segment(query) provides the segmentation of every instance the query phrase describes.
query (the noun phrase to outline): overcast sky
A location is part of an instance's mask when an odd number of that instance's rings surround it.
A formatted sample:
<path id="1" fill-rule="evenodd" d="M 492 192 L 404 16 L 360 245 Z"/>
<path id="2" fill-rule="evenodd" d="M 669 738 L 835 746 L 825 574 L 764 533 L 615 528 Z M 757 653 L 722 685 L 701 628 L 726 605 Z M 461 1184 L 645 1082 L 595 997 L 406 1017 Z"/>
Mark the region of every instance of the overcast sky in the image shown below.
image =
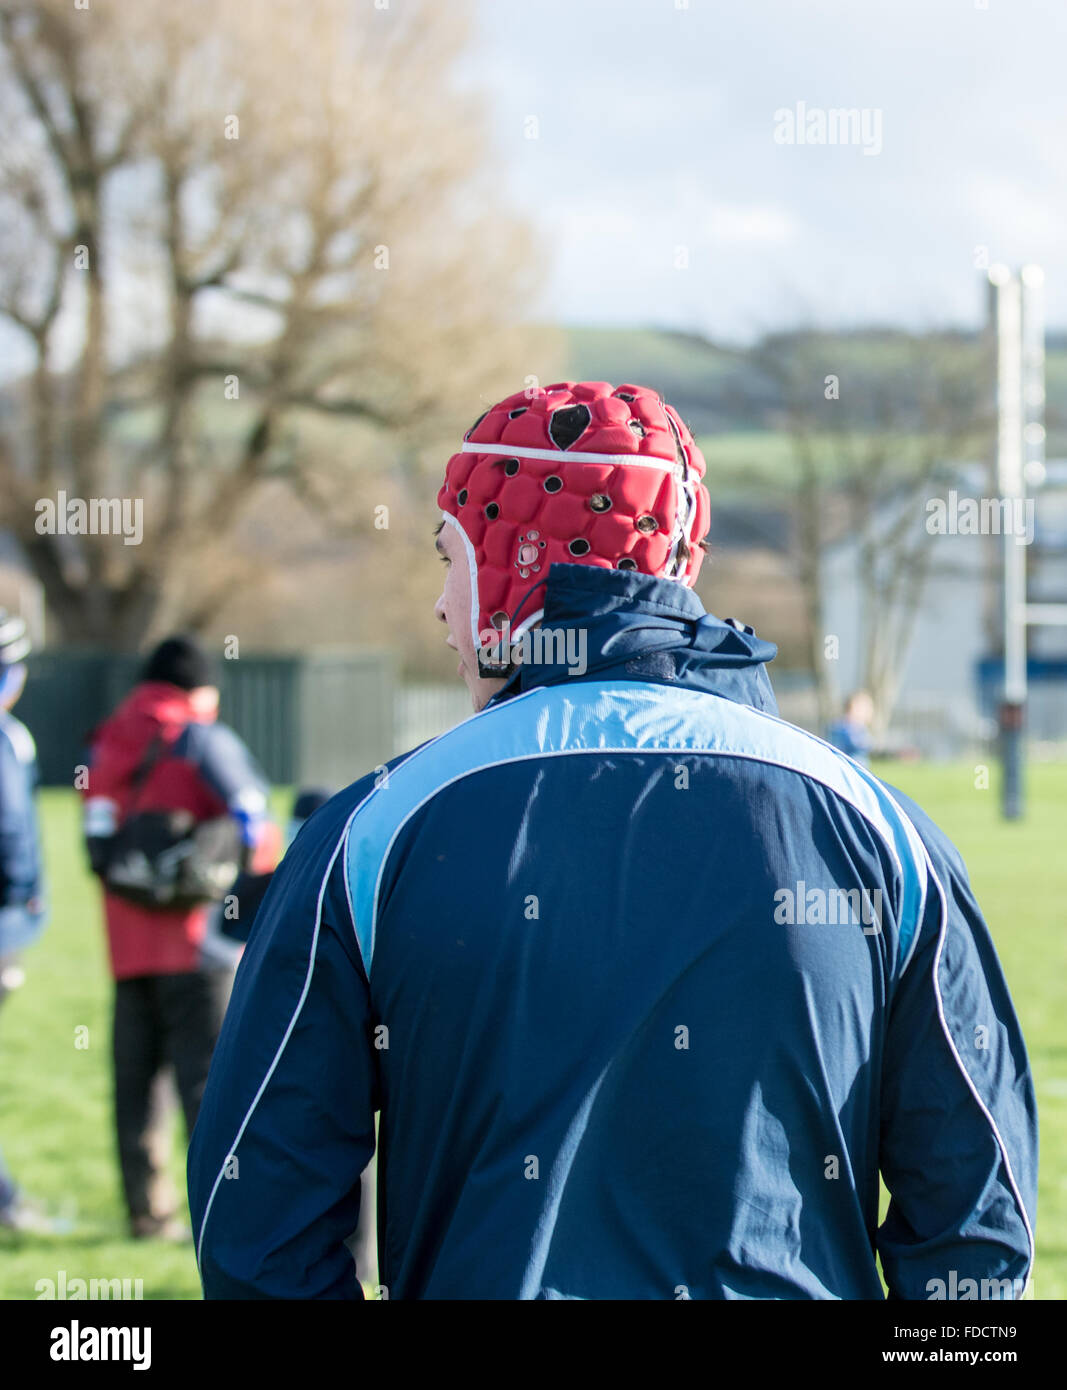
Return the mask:
<path id="1" fill-rule="evenodd" d="M 785 321 L 977 324 L 984 303 L 976 257 L 1046 267 L 1049 324 L 1067 327 L 1067 2 L 1058 0 L 690 0 L 480 0 L 473 69 L 489 94 L 494 137 L 510 196 L 537 221 L 552 259 L 540 312 L 573 323 L 649 323 L 743 339 Z M 805 103 L 805 129 L 818 139 L 818 111 L 852 107 L 868 116 L 858 144 L 796 142 L 796 111 Z"/>
<path id="2" fill-rule="evenodd" d="M 744 341 L 767 330 L 800 323 L 976 326 L 984 316 L 984 277 L 975 260 L 1040 263 L 1046 271 L 1048 325 L 1067 331 L 1067 0 L 473 0 L 477 23 L 461 77 L 484 94 L 502 185 L 500 197 L 536 222 L 549 262 L 535 314 L 571 324 L 660 326 Z M 27 370 L 30 358 L 22 336 L 0 323 L 0 378 Z M 851 143 L 817 143 L 820 119 L 842 109 L 862 116 Z M 143 288 L 137 287 L 136 318 L 143 325 Z"/>

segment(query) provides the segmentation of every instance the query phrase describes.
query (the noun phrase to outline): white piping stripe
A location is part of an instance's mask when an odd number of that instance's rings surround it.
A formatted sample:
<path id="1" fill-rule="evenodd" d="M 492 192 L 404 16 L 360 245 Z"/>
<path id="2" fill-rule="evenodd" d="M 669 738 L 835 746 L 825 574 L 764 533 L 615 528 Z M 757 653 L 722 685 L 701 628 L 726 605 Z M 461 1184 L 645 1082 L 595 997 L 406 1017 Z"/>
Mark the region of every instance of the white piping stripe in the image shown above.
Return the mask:
<path id="1" fill-rule="evenodd" d="M 889 851 L 903 878 L 903 868 L 896 847 L 864 810 L 848 797 L 812 772 L 751 754 L 731 750 L 681 749 L 590 748 L 563 750 L 543 750 L 518 758 L 512 757 L 464 770 L 429 793 L 397 826 L 382 856 L 375 885 L 371 918 L 371 956 L 376 929 L 380 891 L 386 866 L 396 840 L 409 820 L 441 791 L 473 773 L 517 762 L 557 756 L 573 756 L 585 753 L 605 754 L 662 752 L 739 758 L 784 768 L 825 786 L 857 811 L 878 835 Z M 938 945 L 933 966 L 933 980 L 939 1020 L 948 1043 L 968 1087 L 992 1131 L 1007 1172 L 1009 1184 L 1023 1221 L 1029 1243 L 1028 1279 L 1034 1262 L 1035 1244 L 1033 1233 L 1011 1164 L 1006 1145 L 992 1114 L 985 1104 L 963 1062 L 948 1027 L 938 981 L 938 970 L 947 932 L 948 921 L 946 895 L 924 844 L 923 854 L 928 872 L 937 888 L 941 904 L 941 925 Z M 919 939 L 925 908 L 924 892 L 912 941 L 905 963 L 909 962 Z M 910 827 L 911 823 L 891 797 L 891 802 Z"/>
<path id="2" fill-rule="evenodd" d="M 673 472 L 678 460 L 669 460 L 647 455 L 612 454 L 584 451 L 558 450 L 465 442 L 461 447 L 461 452 L 511 457 L 545 459 L 560 462 L 596 463 L 607 466 L 638 466 L 651 468 L 665 472 Z"/>
<path id="3" fill-rule="evenodd" d="M 832 751 L 840 758 L 850 763 L 863 780 L 879 795 L 885 797 L 922 848 L 924 858 L 929 862 L 929 856 L 921 836 L 911 820 L 892 794 L 889 788 L 866 767 L 828 741 L 799 726 L 791 724 L 780 716 L 752 707 L 752 712 L 769 721 L 788 727 L 808 739 Z M 916 928 L 906 954 L 899 964 L 899 973 L 904 973 L 917 947 L 926 906 L 927 886 L 924 880 L 917 917 Z"/>
<path id="4" fill-rule="evenodd" d="M 831 746 L 778 719 L 749 707 L 744 707 L 748 715 L 763 719 L 765 723 L 781 725 L 794 739 L 799 733 L 803 740 L 821 746 L 825 759 L 839 769 L 851 768 L 853 776 L 872 805 L 866 806 L 864 797 L 849 793 L 839 785 L 836 776 L 829 779 L 803 763 L 777 756 L 773 750 L 747 750 L 743 747 L 718 748 L 713 740 L 698 747 L 692 741 L 665 747 L 661 744 L 625 744 L 619 751 L 639 751 L 646 749 L 717 753 L 746 756 L 753 760 L 788 768 L 826 786 L 849 804 L 876 828 L 892 859 L 896 871 L 907 894 L 909 881 L 904 872 L 902 856 L 906 857 L 918 876 L 918 904 L 901 903 L 909 910 L 907 925 L 911 926 L 910 941 L 913 946 L 926 898 L 926 858 L 920 837 L 909 819 L 903 815 L 895 801 L 887 795 L 879 782 Z M 372 892 L 366 907 L 366 919 L 362 924 L 361 948 L 367 958 L 373 954 L 373 933 L 376 926 Z M 361 872 L 373 875 L 375 884 L 379 883 L 383 861 L 378 857 L 382 850 L 374 850 L 369 860 L 364 856 Z M 738 717 L 741 707 L 705 693 L 701 700 L 714 698 L 715 702 Z M 527 699 L 545 691 L 537 686 L 518 699 Z M 900 845 L 896 844 L 895 824 L 903 833 Z M 606 694 L 618 683 L 609 681 L 601 693 Z M 582 751 L 572 745 L 570 749 L 557 749 L 552 752 Z M 356 868 L 349 858 L 347 870 L 351 875 Z M 495 760 L 480 766 L 497 765 L 501 760 Z M 477 770 L 469 764 L 464 772 Z M 603 744 L 595 743 L 593 747 L 604 748 Z M 517 701 L 512 700 L 509 707 L 514 708 Z M 497 708 L 507 709 L 507 703 Z M 364 836 L 360 844 L 367 843 Z M 374 814 L 368 806 L 368 814 Z"/>
<path id="5" fill-rule="evenodd" d="M 901 970 L 913 952 L 927 897 L 926 854 L 917 830 L 879 781 L 829 744 L 780 719 L 748 706 L 741 706 L 703 692 L 700 701 L 714 700 L 735 722 L 742 710 L 769 725 L 778 725 L 795 739 L 819 746 L 825 761 L 844 774 L 847 769 L 856 786 L 850 791 L 840 785 L 837 774 L 830 776 L 810 767 L 806 761 L 780 757 L 775 750 L 740 746 L 721 747 L 714 736 L 698 747 L 691 739 L 677 744 L 626 743 L 617 751 L 682 751 L 730 754 L 793 770 L 825 786 L 850 805 L 877 830 L 890 855 L 905 894 L 901 907 L 907 911 L 902 920 L 902 944 L 906 941 L 907 953 L 897 964 Z M 378 882 L 382 870 L 381 847 L 370 848 L 367 836 L 362 837 L 359 872 L 367 881 L 365 919 L 361 919 L 359 938 L 365 960 L 372 956 L 376 925 L 370 881 Z M 495 708 L 499 710 L 514 709 L 518 701 L 545 693 L 545 687 L 535 687 L 521 696 Z M 605 682 L 601 696 L 613 694 L 619 682 Z M 915 872 L 917 882 L 912 883 L 904 869 L 904 859 Z M 357 871 L 350 855 L 345 868 L 350 875 Z M 632 697 L 645 688 L 637 686 L 624 691 Z M 552 752 L 583 751 L 573 745 L 568 749 L 556 749 Z M 446 741 L 458 732 L 455 728 L 441 737 Z M 392 837 L 390 827 L 382 826 L 383 835 Z M 476 766 L 498 766 L 500 759 Z M 906 900 L 917 889 L 917 903 Z M 537 725 L 542 734 L 546 732 L 542 720 Z M 464 771 L 475 771 L 478 767 L 468 764 Z M 361 892 L 353 886 L 354 901 Z M 691 703 L 695 692 L 688 692 L 687 698 Z M 374 815 L 372 807 L 367 806 L 367 815 Z M 544 753 L 543 738 L 537 740 Z M 593 748 L 605 747 L 597 741 Z"/>
<path id="6" fill-rule="evenodd" d="M 344 871 L 343 875 L 346 900 L 353 927 L 355 927 L 355 911 L 348 874 Z M 347 862 L 347 846 L 349 833 L 353 817 L 349 817 L 342 837 L 342 852 L 343 862 Z M 390 770 L 386 769 L 386 781 Z M 369 986 L 369 974 L 364 967 L 367 974 Z"/>
<path id="7" fill-rule="evenodd" d="M 967 1070 L 947 1024 L 938 978 L 941 956 L 947 936 L 948 918 L 946 894 L 927 852 L 927 869 L 937 888 L 941 903 L 941 923 L 938 943 L 933 963 L 932 978 L 939 1021 L 951 1051 L 975 1100 L 990 1126 L 1003 1161 L 1013 1196 L 1018 1206 L 1028 1238 L 1029 1256 L 1025 1281 L 1028 1285 L 1035 1257 L 1035 1241 L 1024 1203 L 1015 1178 L 1005 1143 L 993 1116 L 980 1095 L 975 1084 Z"/>
<path id="8" fill-rule="evenodd" d="M 434 745 L 450 737 L 459 728 L 475 719 L 487 719 L 503 710 L 509 709 L 540 692 L 538 687 L 513 697 L 502 704 L 475 711 L 465 719 L 413 750 L 392 771 L 391 775 L 397 773 L 415 758 L 427 752 Z M 348 846 L 356 812 L 362 809 L 380 788 L 374 787 L 355 809 L 349 819 L 343 837 L 345 848 L 345 870 L 346 890 L 355 938 L 369 981 L 372 961 L 372 949 L 365 954 L 360 940 L 352 898 L 348 868 L 349 855 Z M 377 891 L 373 901 L 377 902 Z"/>
<path id="9" fill-rule="evenodd" d="M 894 842 L 868 813 L 840 789 L 823 780 L 813 771 L 757 755 L 734 750 L 699 749 L 682 747 L 657 749 L 647 747 L 610 749 L 601 747 L 537 751 L 521 757 L 513 756 L 463 770 L 428 793 L 397 825 L 380 859 L 372 902 L 369 954 L 373 955 L 381 886 L 386 866 L 398 837 L 406 824 L 441 791 L 475 773 L 493 767 L 557 756 L 571 756 L 589 753 L 605 754 L 662 752 L 666 754 L 694 754 L 738 758 L 784 768 L 826 787 L 860 814 L 885 845 L 904 882 L 903 865 Z M 1035 1245 L 1033 1233 L 1003 1138 L 992 1114 L 984 1102 L 965 1066 L 948 1027 L 938 980 L 938 969 L 947 934 L 948 920 L 946 895 L 926 847 L 911 821 L 883 784 L 877 781 L 877 791 L 887 799 L 921 846 L 927 872 L 937 887 L 941 906 L 941 926 L 932 974 L 938 1015 L 946 1040 L 969 1089 L 990 1127 L 1004 1163 L 1010 1187 L 1022 1218 L 1029 1244 L 1028 1280 L 1034 1263 Z M 827 748 L 856 768 L 868 786 L 876 782 L 871 773 L 823 740 L 766 712 L 747 707 L 750 712 L 804 734 L 811 741 Z M 907 967 L 916 949 L 925 912 L 926 892 L 924 884 L 911 945 L 900 971 Z M 537 687 L 495 708 L 503 711 L 538 693 L 541 688 Z M 354 813 L 346 827 L 345 839 L 350 833 Z M 448 738 L 449 730 L 438 739 Z"/>
<path id="10" fill-rule="evenodd" d="M 903 959 L 899 964 L 899 973 L 903 975 L 917 948 L 925 915 L 928 889 L 928 879 L 923 879 L 920 900 L 917 911 L 915 929 L 907 951 Z M 888 789 L 879 782 L 879 791 L 890 803 L 902 821 L 910 830 L 922 848 L 924 856 L 929 864 L 929 856 L 918 830 Z M 873 775 L 859 763 L 850 758 L 859 771 L 866 774 L 867 780 L 871 782 Z"/>
<path id="11" fill-rule="evenodd" d="M 197 1243 L 196 1257 L 199 1272 L 202 1261 L 202 1243 L 215 1198 L 229 1159 L 233 1157 L 254 1112 L 281 1058 L 308 995 L 313 974 L 325 892 L 329 878 L 347 836 L 348 830 L 357 812 L 367 799 L 366 796 L 352 811 L 330 859 L 321 883 L 318 897 L 315 924 L 310 948 L 308 968 L 301 994 L 282 1040 L 266 1074 L 242 1121 L 235 1138 L 225 1154 L 206 1206 Z"/>
<path id="12" fill-rule="evenodd" d="M 409 820 L 440 792 L 471 775 L 495 767 L 550 757 L 579 756 L 583 754 L 642 754 L 659 753 L 678 756 L 699 755 L 742 759 L 782 768 L 807 778 L 825 787 L 854 809 L 878 835 L 888 851 L 904 884 L 904 870 L 897 848 L 867 812 L 843 792 L 811 771 L 754 754 L 737 751 L 690 747 L 658 747 L 646 746 L 614 748 L 601 747 L 548 750 L 500 759 L 463 770 L 428 793 L 397 825 L 381 857 L 373 894 L 369 942 L 371 959 L 376 931 L 379 894 L 386 866 L 396 840 Z M 537 693 L 532 690 L 525 695 Z"/>

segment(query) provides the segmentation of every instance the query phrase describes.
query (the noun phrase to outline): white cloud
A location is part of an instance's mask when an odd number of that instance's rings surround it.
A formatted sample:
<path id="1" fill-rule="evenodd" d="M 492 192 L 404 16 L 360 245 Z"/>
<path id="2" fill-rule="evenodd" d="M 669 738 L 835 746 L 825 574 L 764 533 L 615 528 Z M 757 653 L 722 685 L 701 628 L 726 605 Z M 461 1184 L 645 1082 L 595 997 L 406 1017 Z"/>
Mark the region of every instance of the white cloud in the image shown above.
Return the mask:
<path id="1" fill-rule="evenodd" d="M 713 208 L 706 221 L 706 235 L 714 241 L 750 244 L 754 242 L 783 243 L 792 240 L 796 234 L 796 228 L 792 218 L 777 207 L 754 205 L 721 205 Z"/>
<path id="2" fill-rule="evenodd" d="M 470 68 L 491 86 L 491 120 L 509 195 L 543 226 L 555 264 L 543 307 L 572 321 L 620 319 L 619 286 L 625 279 L 631 321 L 691 314 L 712 303 L 721 331 L 744 333 L 781 317 L 783 292 L 843 321 L 978 322 L 983 311 L 973 248 L 988 244 L 992 258 L 1045 263 L 1051 321 L 1067 321 L 1067 254 L 1057 231 L 1067 220 L 1067 155 L 1060 106 L 1067 9 L 1041 0 L 993 0 L 985 11 L 964 0 L 942 7 L 925 0 L 827 0 L 799 7 L 794 0 L 693 0 L 680 12 L 667 0 L 539 0 L 534 24 L 527 0 L 482 0 L 482 34 Z M 884 113 L 884 146 L 876 159 L 850 149 L 779 146 L 772 139 L 774 111 L 800 100 L 826 108 L 855 107 Z M 662 276 L 663 256 L 677 243 L 693 247 L 689 276 Z M 522 115 L 537 110 L 543 135 L 523 148 L 517 134 Z"/>

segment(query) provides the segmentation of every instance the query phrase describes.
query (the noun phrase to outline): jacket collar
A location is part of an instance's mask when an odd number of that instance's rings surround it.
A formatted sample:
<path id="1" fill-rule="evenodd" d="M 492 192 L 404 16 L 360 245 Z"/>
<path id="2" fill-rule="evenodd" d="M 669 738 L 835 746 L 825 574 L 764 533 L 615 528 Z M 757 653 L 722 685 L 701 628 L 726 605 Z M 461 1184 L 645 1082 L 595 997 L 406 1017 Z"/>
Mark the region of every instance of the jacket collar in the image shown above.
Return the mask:
<path id="1" fill-rule="evenodd" d="M 594 679 L 651 682 L 707 691 L 774 714 L 778 711 L 764 665 L 776 656 L 778 647 L 757 637 L 751 628 L 710 615 L 694 592 L 677 582 L 598 566 L 551 564 L 546 583 L 543 621 L 524 643 L 524 659 L 489 705 L 537 687 Z"/>

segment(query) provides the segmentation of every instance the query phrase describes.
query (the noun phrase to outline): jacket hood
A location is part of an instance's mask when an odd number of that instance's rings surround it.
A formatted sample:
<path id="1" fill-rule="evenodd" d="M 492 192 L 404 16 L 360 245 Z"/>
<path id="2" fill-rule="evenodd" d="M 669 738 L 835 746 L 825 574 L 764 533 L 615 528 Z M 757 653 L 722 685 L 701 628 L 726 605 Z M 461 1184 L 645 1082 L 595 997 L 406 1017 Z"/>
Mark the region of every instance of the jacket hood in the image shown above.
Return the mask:
<path id="1" fill-rule="evenodd" d="M 545 583 L 544 618 L 524 642 L 524 660 L 490 704 L 539 686 L 593 678 L 652 682 L 704 690 L 776 715 L 777 707 L 765 667 L 777 654 L 777 646 L 756 636 L 752 628 L 708 614 L 696 593 L 674 581 L 607 568 L 556 563 L 551 566 Z"/>

